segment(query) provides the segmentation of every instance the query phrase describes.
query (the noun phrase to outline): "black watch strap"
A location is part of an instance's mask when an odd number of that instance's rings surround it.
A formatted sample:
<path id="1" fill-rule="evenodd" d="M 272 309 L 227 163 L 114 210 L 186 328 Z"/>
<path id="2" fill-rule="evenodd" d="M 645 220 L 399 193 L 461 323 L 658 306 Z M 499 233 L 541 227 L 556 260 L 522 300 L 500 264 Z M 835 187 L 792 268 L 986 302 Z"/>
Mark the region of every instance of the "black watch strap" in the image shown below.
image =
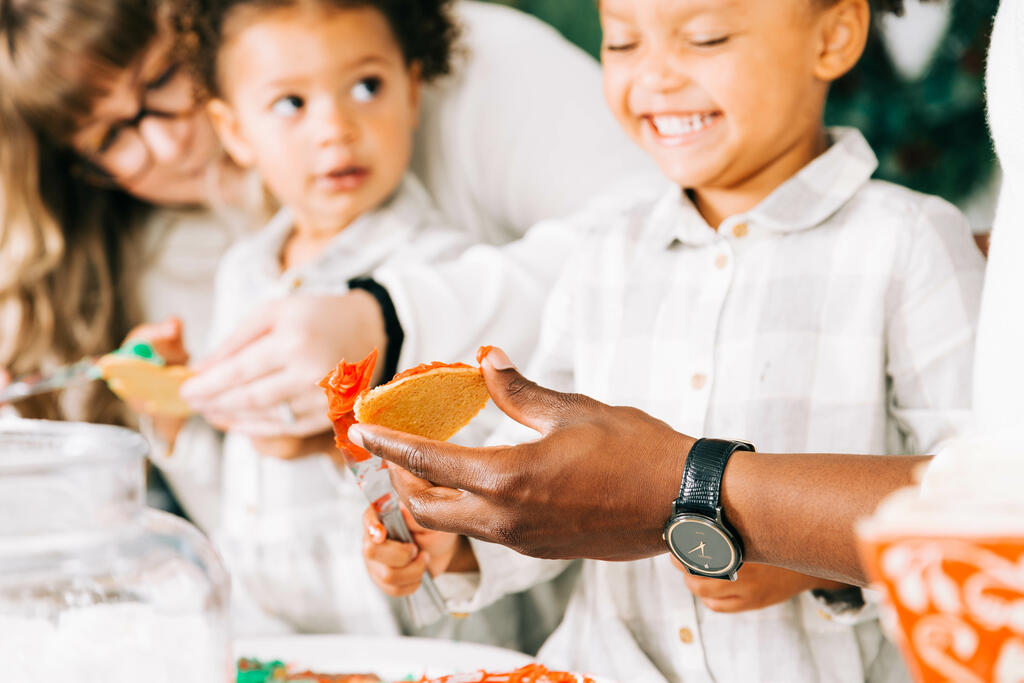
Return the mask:
<path id="1" fill-rule="evenodd" d="M 679 496 L 674 505 L 674 513 L 693 512 L 715 518 L 719 505 L 721 483 L 725 468 L 730 457 L 736 450 L 754 451 L 753 445 L 742 441 L 738 441 L 702 438 L 696 441 L 689 451 L 684 469 Z"/>

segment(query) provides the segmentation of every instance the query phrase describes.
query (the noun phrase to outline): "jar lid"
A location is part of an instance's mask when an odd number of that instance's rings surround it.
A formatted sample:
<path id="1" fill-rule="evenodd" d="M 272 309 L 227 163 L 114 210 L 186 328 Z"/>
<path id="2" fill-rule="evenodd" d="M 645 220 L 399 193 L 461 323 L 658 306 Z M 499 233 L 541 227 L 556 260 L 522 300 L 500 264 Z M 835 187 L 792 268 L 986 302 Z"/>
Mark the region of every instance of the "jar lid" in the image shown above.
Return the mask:
<path id="1" fill-rule="evenodd" d="M 84 423 L 21 419 L 0 420 L 0 476 L 44 471 L 57 467 L 72 465 L 100 463 L 112 464 L 118 461 L 138 460 L 145 456 L 149 446 L 141 435 L 128 429 L 113 426 Z"/>

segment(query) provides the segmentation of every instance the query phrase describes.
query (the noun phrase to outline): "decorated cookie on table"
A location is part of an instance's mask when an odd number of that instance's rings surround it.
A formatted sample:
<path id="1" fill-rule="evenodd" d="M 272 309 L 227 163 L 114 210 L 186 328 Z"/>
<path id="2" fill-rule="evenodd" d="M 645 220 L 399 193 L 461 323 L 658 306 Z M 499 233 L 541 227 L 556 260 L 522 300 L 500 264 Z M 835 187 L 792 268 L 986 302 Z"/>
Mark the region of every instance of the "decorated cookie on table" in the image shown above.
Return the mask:
<path id="1" fill-rule="evenodd" d="M 273 683 L 281 681 L 289 681 L 295 683 L 376 683 L 382 680 L 373 674 L 329 674 L 306 671 L 295 672 L 281 661 L 262 661 L 250 658 L 238 659 L 237 668 L 237 683 Z M 539 663 L 531 663 L 513 671 L 491 672 L 482 670 L 442 676 L 434 678 L 424 676 L 414 680 L 411 676 L 403 680 L 419 683 L 595 683 L 594 679 L 585 675 L 561 671 L 550 670 Z"/>
<path id="2" fill-rule="evenodd" d="M 278 660 L 270 661 L 263 661 L 253 658 L 242 658 L 237 661 L 236 683 L 275 683 L 280 682 L 303 683 L 380 683 L 381 679 L 377 675 L 366 673 L 342 673 L 336 674 L 318 673 L 307 670 L 299 671 L 290 668 L 283 662 Z"/>

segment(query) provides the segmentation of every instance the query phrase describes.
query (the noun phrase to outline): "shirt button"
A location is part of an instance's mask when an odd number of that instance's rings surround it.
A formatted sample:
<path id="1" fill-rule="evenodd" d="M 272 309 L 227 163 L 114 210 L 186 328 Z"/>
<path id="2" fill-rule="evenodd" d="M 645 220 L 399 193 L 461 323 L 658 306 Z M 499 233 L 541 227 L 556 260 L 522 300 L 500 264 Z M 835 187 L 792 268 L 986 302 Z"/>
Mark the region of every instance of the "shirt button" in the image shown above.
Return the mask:
<path id="1" fill-rule="evenodd" d="M 715 259 L 714 262 L 715 267 L 719 269 L 724 269 L 728 264 L 728 256 L 725 254 L 718 254 Z"/>
<path id="2" fill-rule="evenodd" d="M 739 223 L 733 226 L 732 231 L 733 235 L 737 238 L 745 237 L 748 233 L 748 227 L 746 223 Z"/>
<path id="3" fill-rule="evenodd" d="M 688 628 L 684 627 L 680 628 L 678 633 L 680 641 L 685 644 L 691 644 L 694 640 L 694 636 L 692 630 Z"/>
<path id="4" fill-rule="evenodd" d="M 302 277 L 296 277 L 290 282 L 290 287 L 293 291 L 298 289 L 302 286 L 303 282 Z"/>
<path id="5" fill-rule="evenodd" d="M 696 390 L 700 390 L 705 386 L 707 379 L 706 375 L 702 373 L 695 373 L 691 378 L 691 386 Z"/>

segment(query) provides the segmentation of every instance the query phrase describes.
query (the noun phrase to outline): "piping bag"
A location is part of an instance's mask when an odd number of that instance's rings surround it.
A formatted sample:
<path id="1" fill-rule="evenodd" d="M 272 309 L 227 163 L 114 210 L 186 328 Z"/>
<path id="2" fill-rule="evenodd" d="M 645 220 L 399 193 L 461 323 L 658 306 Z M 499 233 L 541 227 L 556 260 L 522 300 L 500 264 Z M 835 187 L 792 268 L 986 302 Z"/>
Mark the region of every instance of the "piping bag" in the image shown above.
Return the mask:
<path id="1" fill-rule="evenodd" d="M 355 364 L 342 362 L 319 383 L 328 397 L 328 414 L 334 426 L 335 442 L 363 494 L 376 511 L 390 538 L 405 543 L 413 543 L 413 537 L 402 515 L 397 493 L 392 486 L 385 461 L 349 441 L 347 435 L 348 428 L 356 422 L 353 410 L 358 396 L 368 389 L 378 355 L 376 348 L 366 358 Z M 421 627 L 436 622 L 447 613 L 443 599 L 428 571 L 423 575 L 420 586 L 414 593 L 403 599 L 414 626 Z"/>

